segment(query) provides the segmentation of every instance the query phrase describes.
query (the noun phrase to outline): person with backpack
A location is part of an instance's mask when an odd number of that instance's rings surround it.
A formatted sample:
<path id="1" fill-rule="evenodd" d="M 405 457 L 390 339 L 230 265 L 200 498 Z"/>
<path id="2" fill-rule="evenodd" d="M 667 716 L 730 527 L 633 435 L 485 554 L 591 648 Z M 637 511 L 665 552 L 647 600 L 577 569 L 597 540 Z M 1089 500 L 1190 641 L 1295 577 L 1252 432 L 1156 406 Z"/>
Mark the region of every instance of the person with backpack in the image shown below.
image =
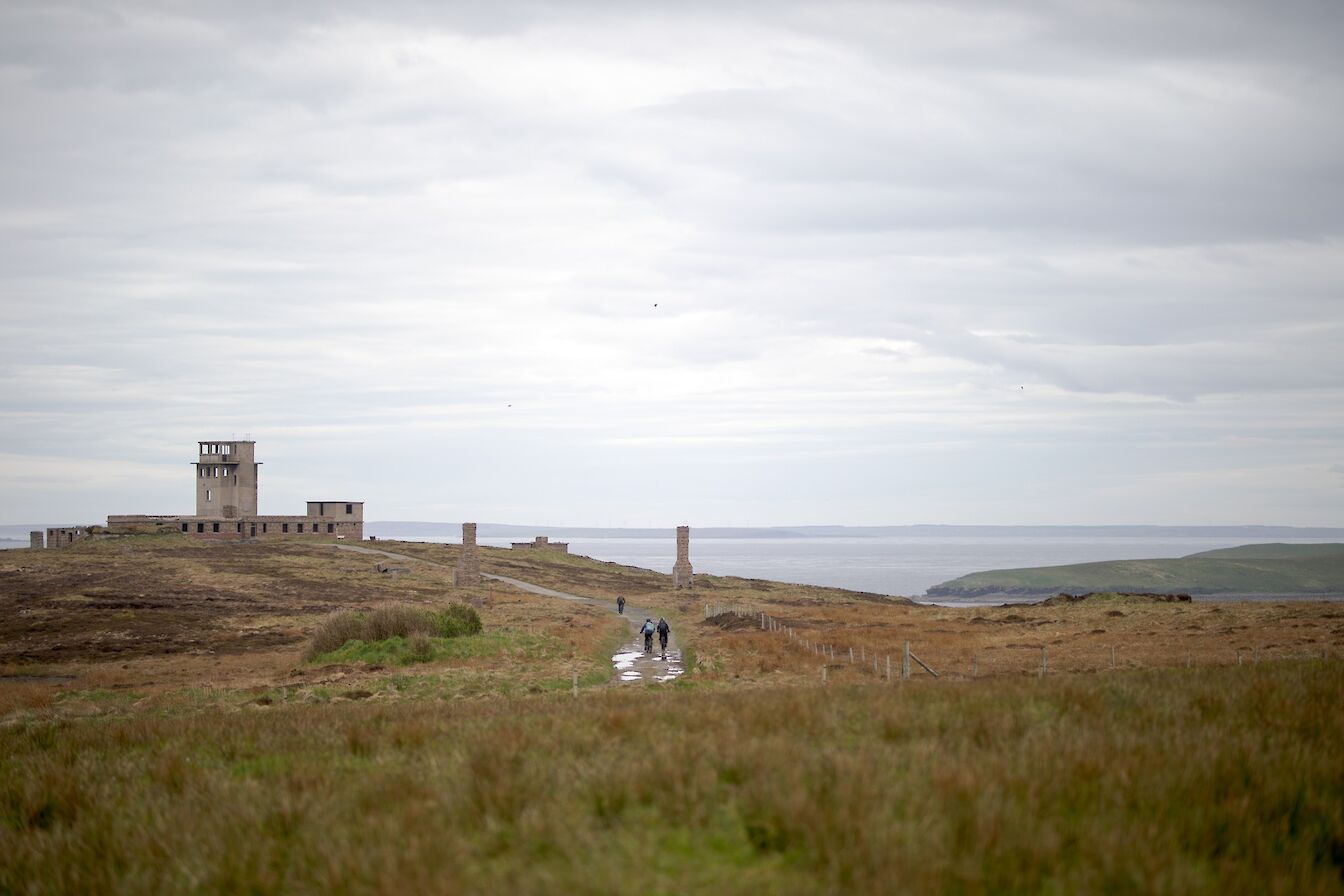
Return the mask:
<path id="1" fill-rule="evenodd" d="M 616 603 L 617 604 L 618 614 L 623 615 L 625 604 L 626 602 L 624 596 L 618 596 Z"/>
<path id="2" fill-rule="evenodd" d="M 670 627 L 665 618 L 660 617 L 656 629 L 659 639 L 661 650 L 665 657 L 670 631 Z"/>
<path id="3" fill-rule="evenodd" d="M 646 653 L 652 651 L 652 639 L 656 629 L 655 625 L 650 618 L 646 618 L 645 622 L 642 626 L 640 630 L 644 637 L 644 649 Z"/>

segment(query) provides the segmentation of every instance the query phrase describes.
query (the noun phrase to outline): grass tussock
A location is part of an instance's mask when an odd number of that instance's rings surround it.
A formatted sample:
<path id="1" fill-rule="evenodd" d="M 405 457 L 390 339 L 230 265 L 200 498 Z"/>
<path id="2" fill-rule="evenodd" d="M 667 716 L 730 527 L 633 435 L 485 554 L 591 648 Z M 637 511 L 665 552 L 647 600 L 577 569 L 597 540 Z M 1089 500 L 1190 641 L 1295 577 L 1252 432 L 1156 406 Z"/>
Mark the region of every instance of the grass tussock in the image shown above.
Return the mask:
<path id="1" fill-rule="evenodd" d="M 400 604 L 381 607 L 368 611 L 340 611 L 332 614 L 318 624 L 304 652 L 304 660 L 309 661 L 339 650 L 351 642 L 373 643 L 402 638 L 413 657 L 432 658 L 433 638 L 452 638 L 477 634 L 482 631 L 482 623 L 475 609 L 465 604 L 454 603 L 437 609 Z"/>
<path id="2" fill-rule="evenodd" d="M 32 720 L 0 728 L 0 892 L 576 892 L 729 893 L 1339 893 L 1344 859 L 1344 717 L 1337 710 L 1344 665 L 1317 661 L 1173 673 L 1155 670 L 1029 681 L 710 690 L 646 689 L 483 701 L 277 705 L 242 713 L 211 711 L 171 719 L 149 714 L 50 722 Z"/>

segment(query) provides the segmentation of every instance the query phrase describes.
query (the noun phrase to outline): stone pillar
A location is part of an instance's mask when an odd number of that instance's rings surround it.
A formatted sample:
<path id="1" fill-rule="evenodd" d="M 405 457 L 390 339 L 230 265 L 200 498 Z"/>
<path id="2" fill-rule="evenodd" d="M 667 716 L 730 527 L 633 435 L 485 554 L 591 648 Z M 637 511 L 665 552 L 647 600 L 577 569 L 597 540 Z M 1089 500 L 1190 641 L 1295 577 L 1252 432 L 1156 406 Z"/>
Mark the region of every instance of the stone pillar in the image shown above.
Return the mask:
<path id="1" fill-rule="evenodd" d="M 44 538 L 44 532 L 41 530 L 30 531 L 30 549 L 42 549 L 45 547 Z"/>
<path id="2" fill-rule="evenodd" d="M 672 576 L 674 588 L 693 588 L 693 572 L 689 557 L 689 526 L 678 526 L 676 532 L 677 558 L 674 565 Z"/>
<path id="3" fill-rule="evenodd" d="M 479 584 L 481 580 L 479 558 L 476 537 L 476 523 L 463 523 L 462 547 L 458 563 L 454 573 L 454 586 L 470 586 Z"/>

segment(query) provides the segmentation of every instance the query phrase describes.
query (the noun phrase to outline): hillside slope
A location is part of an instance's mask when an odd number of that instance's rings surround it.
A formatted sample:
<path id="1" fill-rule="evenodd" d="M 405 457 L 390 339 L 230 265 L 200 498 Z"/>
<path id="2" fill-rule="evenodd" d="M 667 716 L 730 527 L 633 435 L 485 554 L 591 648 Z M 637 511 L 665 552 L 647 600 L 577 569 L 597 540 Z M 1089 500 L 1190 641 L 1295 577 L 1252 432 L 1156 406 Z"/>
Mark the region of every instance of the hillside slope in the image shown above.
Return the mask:
<path id="1" fill-rule="evenodd" d="M 994 594 L 1043 595 L 1062 593 L 1077 594 L 1105 591 L 1183 593 L 1195 595 L 1232 594 L 1327 594 L 1344 592 L 1344 544 L 1312 545 L 1270 544 L 1248 546 L 1204 552 L 1181 558 L 1097 562 L 1037 568 L 995 570 L 971 574 L 929 588 L 930 597 L 974 597 Z"/>

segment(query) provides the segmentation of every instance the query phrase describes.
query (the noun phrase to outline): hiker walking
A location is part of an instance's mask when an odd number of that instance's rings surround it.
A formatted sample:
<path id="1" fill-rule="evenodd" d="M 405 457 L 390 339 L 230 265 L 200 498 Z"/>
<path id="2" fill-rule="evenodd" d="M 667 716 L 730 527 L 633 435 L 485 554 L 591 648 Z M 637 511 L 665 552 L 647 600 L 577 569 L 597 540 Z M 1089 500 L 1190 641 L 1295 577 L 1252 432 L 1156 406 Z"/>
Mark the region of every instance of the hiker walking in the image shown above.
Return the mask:
<path id="1" fill-rule="evenodd" d="M 642 626 L 640 630 L 644 637 L 644 649 L 646 653 L 652 651 L 652 638 L 657 628 L 650 618 L 646 618 L 645 622 Z"/>
<path id="2" fill-rule="evenodd" d="M 670 627 L 665 618 L 660 617 L 656 629 L 659 639 L 661 651 L 664 655 L 666 654 L 668 641 L 670 633 Z"/>
<path id="3" fill-rule="evenodd" d="M 618 596 L 616 603 L 617 604 L 618 614 L 623 615 L 625 604 L 626 602 L 624 596 Z"/>

